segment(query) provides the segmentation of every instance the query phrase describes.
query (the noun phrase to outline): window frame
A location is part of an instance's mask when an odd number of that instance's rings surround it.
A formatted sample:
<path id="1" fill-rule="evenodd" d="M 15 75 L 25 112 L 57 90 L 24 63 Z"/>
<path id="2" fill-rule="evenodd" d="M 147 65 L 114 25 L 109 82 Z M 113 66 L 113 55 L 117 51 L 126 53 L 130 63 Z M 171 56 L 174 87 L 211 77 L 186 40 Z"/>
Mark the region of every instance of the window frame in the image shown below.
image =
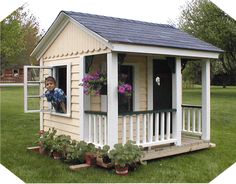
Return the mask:
<path id="1" fill-rule="evenodd" d="M 71 63 L 60 63 L 62 64 L 51 65 L 52 69 L 52 75 L 56 80 L 58 84 L 57 76 L 57 72 L 59 72 L 55 69 L 58 67 L 58 68 L 64 66 L 66 66 L 66 83 L 67 81 L 66 90 L 66 107 L 67 113 L 59 113 L 52 110 L 50 111 L 50 114 L 54 115 L 67 117 L 71 117 Z M 50 105 L 50 110 L 51 108 L 52 109 L 51 104 L 48 105 Z"/>
<path id="2" fill-rule="evenodd" d="M 45 66 L 24 66 L 24 112 L 27 113 L 42 112 L 47 113 L 58 116 L 71 117 L 71 63 L 60 63 L 62 64 L 57 64 Z M 44 76 L 42 75 L 41 74 L 41 70 L 46 69 L 51 69 L 51 73 L 49 75 L 53 76 L 55 79 L 56 75 L 56 67 L 60 67 L 62 66 L 66 66 L 66 77 L 67 82 L 66 91 L 67 103 L 66 105 L 67 109 L 67 113 L 59 113 L 52 110 L 52 108 L 51 103 L 48 103 L 48 108 L 49 106 L 50 111 L 46 110 L 45 111 L 42 104 L 41 106 L 41 101 L 42 103 L 44 99 L 43 94 L 45 91 L 45 84 L 44 86 L 45 81 L 42 77 Z M 28 69 L 33 69 L 31 68 L 39 69 L 40 71 L 40 77 L 39 81 L 29 81 L 28 78 Z M 39 103 L 40 109 L 36 110 L 28 110 L 28 98 L 40 98 L 40 105 Z M 40 94 L 32 97 L 33 96 L 28 95 L 28 85 L 29 87 L 32 83 L 40 86 Z"/>

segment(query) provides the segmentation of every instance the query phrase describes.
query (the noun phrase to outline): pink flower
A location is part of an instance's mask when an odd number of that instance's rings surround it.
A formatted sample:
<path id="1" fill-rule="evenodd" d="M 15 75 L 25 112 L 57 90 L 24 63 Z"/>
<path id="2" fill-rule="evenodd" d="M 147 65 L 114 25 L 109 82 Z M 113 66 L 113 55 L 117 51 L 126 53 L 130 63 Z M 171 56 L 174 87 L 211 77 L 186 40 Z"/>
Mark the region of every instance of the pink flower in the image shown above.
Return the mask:
<path id="1" fill-rule="evenodd" d="M 124 94 L 125 92 L 125 87 L 123 86 L 119 86 L 118 89 L 119 93 Z"/>

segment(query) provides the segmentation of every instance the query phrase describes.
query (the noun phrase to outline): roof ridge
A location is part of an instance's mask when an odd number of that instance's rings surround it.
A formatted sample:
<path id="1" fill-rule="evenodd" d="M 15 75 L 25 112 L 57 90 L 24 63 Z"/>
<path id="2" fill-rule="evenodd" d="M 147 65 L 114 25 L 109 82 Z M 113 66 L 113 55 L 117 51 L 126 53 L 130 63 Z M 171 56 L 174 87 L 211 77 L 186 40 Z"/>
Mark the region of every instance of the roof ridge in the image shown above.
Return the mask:
<path id="1" fill-rule="evenodd" d="M 144 24 L 158 26 L 156 25 L 163 27 L 167 27 L 177 29 L 173 26 L 168 24 L 163 24 L 150 22 L 135 20 L 131 19 L 121 18 L 109 16 L 101 15 L 86 13 L 77 12 L 73 11 L 61 11 L 64 12 L 67 14 L 72 14 L 76 15 L 77 14 L 90 16 L 103 18 L 107 18 L 111 19 L 124 21 L 129 22 L 140 23 Z"/>

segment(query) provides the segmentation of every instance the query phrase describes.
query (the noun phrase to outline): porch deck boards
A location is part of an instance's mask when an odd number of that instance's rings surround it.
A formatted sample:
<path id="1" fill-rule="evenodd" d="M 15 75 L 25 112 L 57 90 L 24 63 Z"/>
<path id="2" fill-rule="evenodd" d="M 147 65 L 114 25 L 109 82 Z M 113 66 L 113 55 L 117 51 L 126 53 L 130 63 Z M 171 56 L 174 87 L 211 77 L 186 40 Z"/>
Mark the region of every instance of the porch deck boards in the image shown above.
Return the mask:
<path id="1" fill-rule="evenodd" d="M 195 137 L 182 136 L 182 142 L 181 146 L 176 146 L 173 144 L 169 144 L 169 145 L 153 147 L 150 149 L 144 151 L 145 154 L 143 160 L 148 160 L 166 157 L 179 154 L 195 151 L 199 150 L 204 149 L 215 147 L 215 144 L 201 140 Z"/>

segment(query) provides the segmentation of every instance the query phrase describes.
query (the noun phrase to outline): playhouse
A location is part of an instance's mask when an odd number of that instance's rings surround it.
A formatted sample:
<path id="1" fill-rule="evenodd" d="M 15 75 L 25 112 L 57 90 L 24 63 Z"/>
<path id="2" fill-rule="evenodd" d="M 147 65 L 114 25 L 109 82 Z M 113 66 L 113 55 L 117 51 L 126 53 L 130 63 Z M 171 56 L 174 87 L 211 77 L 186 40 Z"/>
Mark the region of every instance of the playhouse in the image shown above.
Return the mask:
<path id="1" fill-rule="evenodd" d="M 74 139 L 93 143 L 97 146 L 108 145 L 112 146 L 117 143 L 124 143 L 128 140 L 133 140 L 136 144 L 147 148 L 146 160 L 211 147 L 210 138 L 210 58 L 218 59 L 221 50 L 186 33 L 169 25 L 158 24 L 75 12 L 61 11 L 58 16 L 32 53 L 40 62 L 40 66 L 25 66 L 24 78 L 25 92 L 25 112 L 40 112 L 40 131 L 55 127 L 59 133 L 69 135 Z M 202 62 L 202 105 L 182 105 L 182 75 L 181 70 L 188 60 Z M 56 113 L 45 98 L 41 98 L 45 90 L 44 79 L 50 75 L 54 76 L 59 87 L 65 91 L 67 98 L 67 113 Z M 81 84 L 83 78 L 91 71 L 101 71 L 107 75 L 107 84 L 105 92 L 99 95 L 86 95 Z M 127 80 L 132 86 L 133 92 L 129 98 L 124 99 L 118 92 L 119 76 L 124 74 L 127 76 Z M 38 110 L 31 104 L 39 103 Z"/>

